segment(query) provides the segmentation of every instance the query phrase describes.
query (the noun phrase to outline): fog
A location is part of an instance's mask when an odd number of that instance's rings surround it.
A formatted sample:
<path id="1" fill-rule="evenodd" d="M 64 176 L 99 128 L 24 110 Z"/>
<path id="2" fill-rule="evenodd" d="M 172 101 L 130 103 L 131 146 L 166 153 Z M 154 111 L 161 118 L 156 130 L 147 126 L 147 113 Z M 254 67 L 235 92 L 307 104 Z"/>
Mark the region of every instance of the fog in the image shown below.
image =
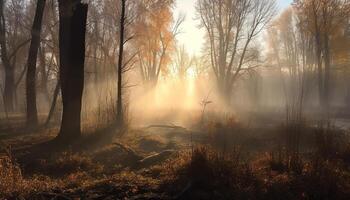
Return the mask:
<path id="1" fill-rule="evenodd" d="M 350 192 L 350 0 L 279 0 L 45 0 L 0 0 L 0 199 L 238 199 L 349 199 Z"/>
<path id="2" fill-rule="evenodd" d="M 346 19 L 337 19 L 329 28 L 335 27 L 333 32 L 324 32 L 329 35 L 328 48 L 324 45 L 326 41 L 315 41 L 313 35 L 317 33 L 310 24 L 300 24 L 314 19 L 300 14 L 305 9 L 294 5 L 279 11 L 272 0 L 263 5 L 258 2 L 251 6 L 262 7 L 266 12 L 259 16 L 253 11 L 247 12 L 246 18 L 241 18 L 242 27 L 222 21 L 222 25 L 232 26 L 236 31 L 218 34 L 215 26 L 211 26 L 211 14 L 200 8 L 206 5 L 206 1 L 192 5 L 196 13 L 189 13 L 189 16 L 203 16 L 188 20 L 178 12 L 174 17 L 175 8 L 165 4 L 160 4 L 151 9 L 159 16 L 150 15 L 150 11 L 136 9 L 127 13 L 135 21 L 127 27 L 126 38 L 130 37 L 130 42 L 125 44 L 125 65 L 122 88 L 126 121 L 132 126 L 139 127 L 154 124 L 174 124 L 182 126 L 197 126 L 205 120 L 220 120 L 228 116 L 247 123 L 254 119 L 266 116 L 278 118 L 278 124 L 299 115 L 300 120 L 312 121 L 324 118 L 335 120 L 347 116 L 349 90 L 348 83 L 349 77 L 347 68 L 349 59 L 348 36 Z M 113 13 L 107 3 L 103 5 L 93 4 L 88 16 L 84 78 L 85 82 L 82 111 L 82 123 L 84 127 L 102 127 L 114 122 L 117 112 L 116 104 L 118 91 L 117 84 L 118 41 L 117 36 L 119 7 L 115 7 L 118 12 Z M 48 41 L 41 48 L 38 63 L 42 67 L 37 70 L 37 104 L 40 121 L 45 121 L 54 100 L 54 92 L 58 79 L 59 71 L 57 50 L 49 50 L 57 48 L 57 19 L 52 12 L 57 12 L 53 4 L 45 12 L 42 38 Z M 0 105 L 2 121 L 12 117 L 8 115 L 24 115 L 26 109 L 25 94 L 25 69 L 21 69 L 25 64 L 28 45 L 20 45 L 16 51 L 14 78 L 14 88 L 4 87 L 10 83 L 5 82 L 6 68 L 1 68 L 1 88 L 2 100 Z M 201 33 L 203 46 L 190 48 L 201 50 L 189 53 L 186 48 L 192 44 L 181 45 L 183 42 L 191 43 L 183 37 L 181 29 L 182 23 L 186 24 L 186 29 L 193 30 L 195 26 Z M 25 18 L 21 12 L 32 9 L 32 4 L 18 3 L 18 10 L 5 9 L 5 18 L 8 17 L 9 29 L 22 29 L 10 21 Z M 9 49 L 16 49 L 20 40 L 15 38 L 28 37 L 27 33 L 9 33 L 7 37 L 14 40 L 13 44 L 9 42 Z M 61 94 L 59 92 L 54 113 L 54 123 L 59 124 L 62 112 Z M 137 12 L 141 12 L 149 21 L 139 18 Z M 250 20 L 259 17 L 263 20 L 259 23 Z M 17 19 L 10 18 L 11 13 L 16 13 Z M 104 22 L 100 25 L 95 23 L 99 18 Z M 141 5 L 129 4 L 130 9 Z M 116 18 L 107 17 L 111 11 Z M 23 22 L 30 24 L 30 19 Z"/>

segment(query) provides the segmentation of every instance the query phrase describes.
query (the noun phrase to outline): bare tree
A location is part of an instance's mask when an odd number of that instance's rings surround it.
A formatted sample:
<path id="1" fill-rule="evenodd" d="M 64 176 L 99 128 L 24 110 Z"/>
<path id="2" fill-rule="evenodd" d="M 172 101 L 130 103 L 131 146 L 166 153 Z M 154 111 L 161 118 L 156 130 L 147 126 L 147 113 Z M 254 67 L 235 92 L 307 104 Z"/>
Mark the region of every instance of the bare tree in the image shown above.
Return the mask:
<path id="1" fill-rule="evenodd" d="M 14 67 L 10 62 L 7 45 L 7 29 L 4 11 L 5 7 L 5 2 L 6 1 L 2 0 L 0 2 L 0 39 L 1 53 L 1 57 L 2 63 L 5 69 L 5 85 L 3 99 L 4 97 L 4 104 L 7 110 L 12 111 L 14 110 L 14 102 L 15 76 L 15 72 Z"/>
<path id="2" fill-rule="evenodd" d="M 194 61 L 195 60 L 191 58 L 187 52 L 184 45 L 181 46 L 176 48 L 175 56 L 174 60 L 175 70 L 177 73 L 180 79 L 181 80 L 183 81 L 185 79 L 187 71 L 191 66 Z"/>
<path id="3" fill-rule="evenodd" d="M 4 94 L 3 98 L 8 111 L 13 112 L 18 106 L 17 90 L 19 87 L 26 71 L 26 63 L 27 45 L 30 41 L 28 33 L 28 27 L 30 22 L 28 20 L 32 14 L 33 8 L 28 1 L 17 0 L 5 1 L 0 1 L 0 36 L 1 58 L 2 64 L 5 73 Z"/>
<path id="4" fill-rule="evenodd" d="M 330 77 L 332 61 L 331 56 L 332 49 L 331 42 L 331 38 L 338 29 L 339 25 L 343 25 L 347 22 L 349 14 L 348 10 L 349 0 L 295 0 L 295 8 L 298 12 L 299 18 L 304 22 L 303 26 L 304 30 L 310 33 L 314 39 L 316 63 L 317 63 L 317 67 L 319 102 L 321 107 L 325 112 L 325 114 L 329 112 L 330 84 Z"/>
<path id="5" fill-rule="evenodd" d="M 118 78 L 117 95 L 118 93 L 117 102 L 117 123 L 120 125 L 124 124 L 123 123 L 123 111 L 122 92 L 122 83 L 123 63 L 123 58 L 125 39 L 124 40 L 125 28 L 125 23 L 126 13 L 125 15 L 126 9 L 126 0 L 121 0 L 121 10 L 120 23 L 119 46 L 118 65 Z"/>
<path id="6" fill-rule="evenodd" d="M 211 61 L 211 65 L 215 75 L 220 92 L 226 101 L 229 105 L 234 84 L 242 71 L 246 71 L 249 67 L 249 62 L 251 61 L 248 55 L 250 50 L 250 44 L 266 26 L 274 16 L 276 8 L 274 0 L 199 0 L 197 4 L 197 10 L 202 27 L 205 27 L 208 43 L 208 55 Z"/>

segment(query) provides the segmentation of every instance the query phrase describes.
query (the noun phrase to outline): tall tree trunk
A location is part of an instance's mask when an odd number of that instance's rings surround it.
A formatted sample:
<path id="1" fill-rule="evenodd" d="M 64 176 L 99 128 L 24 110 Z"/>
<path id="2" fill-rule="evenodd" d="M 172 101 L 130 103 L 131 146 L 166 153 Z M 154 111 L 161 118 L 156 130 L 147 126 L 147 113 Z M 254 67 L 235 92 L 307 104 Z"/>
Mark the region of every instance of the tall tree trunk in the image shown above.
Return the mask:
<path id="1" fill-rule="evenodd" d="M 50 96 L 48 90 L 48 75 L 46 65 L 46 61 L 45 54 L 46 54 L 44 46 L 39 49 L 40 65 L 40 75 L 41 73 L 40 88 L 41 92 L 45 97 L 47 102 L 49 103 L 50 101 Z"/>
<path id="2" fill-rule="evenodd" d="M 117 88 L 118 92 L 117 107 L 117 121 L 118 125 L 122 125 L 123 123 L 123 110 L 122 105 L 123 107 L 122 100 L 122 77 L 123 69 L 122 71 L 123 65 L 123 57 L 124 43 L 125 15 L 126 0 L 121 0 L 122 6 L 122 10 L 120 20 L 120 30 L 119 47 L 118 66 L 118 84 Z"/>
<path id="3" fill-rule="evenodd" d="M 7 42 L 6 36 L 6 32 L 7 32 L 5 19 L 4 12 L 5 2 L 2 0 L 0 0 L 0 37 L 1 57 L 2 63 L 4 67 L 5 75 L 5 82 L 3 98 L 5 106 L 7 110 L 7 111 L 12 112 L 14 111 L 15 87 L 15 76 L 14 67 L 10 62 L 8 55 L 7 47 L 6 40 Z"/>
<path id="4" fill-rule="evenodd" d="M 329 37 L 327 33 L 324 33 L 324 61 L 325 65 L 324 82 L 324 94 L 323 98 L 324 104 L 324 110 L 328 115 L 329 109 L 329 105 L 330 87 L 330 67 L 331 63 L 330 56 L 329 41 Z"/>
<path id="5" fill-rule="evenodd" d="M 68 141 L 68 142 L 81 135 L 81 117 L 82 97 L 84 85 L 84 72 L 85 50 L 85 39 L 88 5 L 76 1 L 60 0 L 59 3 L 59 36 L 60 66 L 60 78 L 61 88 L 63 107 L 63 111 L 60 132 L 58 136 L 58 140 Z"/>
<path id="6" fill-rule="evenodd" d="M 4 64 L 5 68 L 5 77 L 4 96 L 4 103 L 8 112 L 13 112 L 15 108 L 15 75 L 13 67 L 10 64 L 9 66 Z"/>
<path id="7" fill-rule="evenodd" d="M 49 113 L 45 123 L 45 127 L 47 127 L 49 124 L 52 117 L 54 113 L 57 102 L 58 94 L 59 96 L 60 86 L 60 82 L 61 81 L 57 80 L 57 84 L 56 84 L 53 96 L 53 98 Z"/>
<path id="8" fill-rule="evenodd" d="M 38 118 L 36 100 L 36 68 L 38 52 L 40 45 L 40 37 L 42 26 L 42 22 L 45 6 L 46 0 L 37 0 L 37 6 L 36 10 L 31 34 L 32 36 L 30 45 L 28 58 L 27 65 L 26 88 L 26 102 L 27 110 L 26 108 L 27 114 L 27 127 L 36 127 L 38 124 Z"/>
<path id="9" fill-rule="evenodd" d="M 315 38 L 316 48 L 316 52 L 317 66 L 318 84 L 318 88 L 319 102 L 321 107 L 325 106 L 324 105 L 324 95 L 323 84 L 324 82 L 323 77 L 322 60 L 321 55 L 322 57 L 322 51 L 320 34 L 318 33 L 317 32 Z"/>
<path id="10" fill-rule="evenodd" d="M 94 25 L 95 27 L 95 39 L 96 41 L 94 43 L 94 85 L 95 91 L 98 91 L 98 84 L 99 86 L 98 81 L 99 83 L 98 78 L 98 52 L 99 36 L 99 28 L 98 30 L 99 24 L 97 20 L 96 20 Z"/>

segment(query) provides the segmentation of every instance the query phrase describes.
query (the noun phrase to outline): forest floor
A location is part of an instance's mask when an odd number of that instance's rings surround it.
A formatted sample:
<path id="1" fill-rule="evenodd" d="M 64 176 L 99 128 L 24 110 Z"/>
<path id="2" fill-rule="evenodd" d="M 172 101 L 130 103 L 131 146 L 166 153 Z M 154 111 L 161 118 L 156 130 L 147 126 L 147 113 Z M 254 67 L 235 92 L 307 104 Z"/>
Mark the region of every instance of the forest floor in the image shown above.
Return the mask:
<path id="1" fill-rule="evenodd" d="M 287 128 L 280 126 L 248 127 L 229 121 L 223 124 L 217 123 L 209 123 L 200 129 L 192 130 L 173 125 L 156 125 L 120 132 L 108 129 L 85 135 L 80 139 L 64 147 L 56 145 L 52 140 L 58 132 L 57 127 L 30 132 L 19 129 L 0 129 L 0 199 L 128 199 L 350 199 L 350 138 L 346 131 L 332 130 L 332 139 L 327 131 L 303 126 L 298 151 L 291 154 L 288 145 L 284 146 L 288 133 L 299 129 L 295 127 Z M 318 141 L 315 137 L 316 133 L 323 136 Z"/>

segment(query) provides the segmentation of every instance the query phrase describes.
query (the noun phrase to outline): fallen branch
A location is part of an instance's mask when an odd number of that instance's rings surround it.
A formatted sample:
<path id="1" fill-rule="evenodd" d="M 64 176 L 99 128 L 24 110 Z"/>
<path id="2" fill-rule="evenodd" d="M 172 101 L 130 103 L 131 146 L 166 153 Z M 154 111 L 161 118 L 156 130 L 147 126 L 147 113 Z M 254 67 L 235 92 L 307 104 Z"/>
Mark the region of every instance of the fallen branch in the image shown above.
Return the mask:
<path id="1" fill-rule="evenodd" d="M 173 129 L 177 129 L 188 130 L 185 128 L 180 126 L 172 125 L 151 125 L 147 127 L 146 128 L 146 129 L 153 128 L 166 128 Z"/>
<path id="2" fill-rule="evenodd" d="M 139 156 L 133 149 L 127 146 L 117 142 L 116 142 L 112 144 L 116 145 L 122 149 L 129 154 L 130 154 L 134 155 Z"/>
<path id="3" fill-rule="evenodd" d="M 139 161 L 138 166 L 136 167 L 141 168 L 150 167 L 150 166 L 158 164 L 166 160 L 177 151 L 173 150 L 164 150 L 164 151 L 146 157 Z"/>

